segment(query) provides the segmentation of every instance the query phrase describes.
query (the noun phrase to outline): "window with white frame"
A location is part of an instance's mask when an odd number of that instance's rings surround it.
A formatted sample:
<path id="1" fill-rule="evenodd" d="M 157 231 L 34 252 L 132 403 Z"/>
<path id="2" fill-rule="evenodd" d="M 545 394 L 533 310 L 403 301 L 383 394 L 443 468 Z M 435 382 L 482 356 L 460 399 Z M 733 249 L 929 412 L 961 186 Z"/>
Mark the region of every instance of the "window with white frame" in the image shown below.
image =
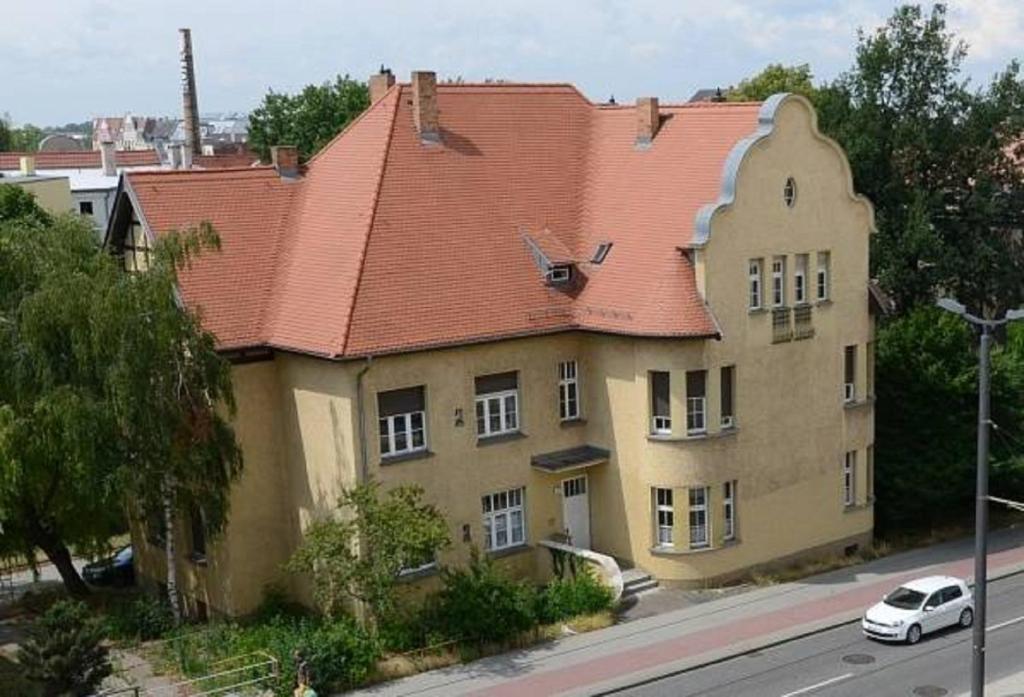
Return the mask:
<path id="1" fill-rule="evenodd" d="M 734 392 L 735 386 L 735 366 L 723 366 L 720 371 L 720 391 L 721 395 L 720 404 L 720 428 L 725 429 L 735 427 L 735 421 Z"/>
<path id="2" fill-rule="evenodd" d="M 855 502 L 855 480 L 856 458 L 856 451 L 847 451 L 845 455 L 843 463 L 843 502 L 845 506 L 852 506 Z"/>
<path id="3" fill-rule="evenodd" d="M 519 430 L 518 387 L 518 377 L 516 371 L 477 377 L 475 381 L 476 392 L 475 403 L 478 437 L 487 437 L 515 432 Z"/>
<path id="4" fill-rule="evenodd" d="M 657 545 L 661 547 L 674 547 L 673 531 L 674 523 L 673 490 L 665 488 L 654 488 L 656 539 Z"/>
<path id="5" fill-rule="evenodd" d="M 709 546 L 710 534 L 710 529 L 708 517 L 708 503 L 709 493 L 707 487 L 689 488 L 689 512 L 690 548 L 697 548 Z"/>
<path id="6" fill-rule="evenodd" d="M 524 488 L 517 488 L 482 496 L 482 506 L 485 549 L 491 551 L 517 546 L 525 543 L 526 537 L 524 509 Z"/>
<path id="7" fill-rule="evenodd" d="M 817 256 L 817 300 L 821 301 L 830 299 L 830 252 L 819 252 Z"/>
<path id="8" fill-rule="evenodd" d="M 772 302 L 773 306 L 780 307 L 785 305 L 785 257 L 775 257 L 772 261 Z"/>
<path id="9" fill-rule="evenodd" d="M 578 367 L 576 360 L 559 362 L 559 407 L 560 419 L 564 421 L 578 419 L 580 415 L 579 400 Z"/>
<path id="10" fill-rule="evenodd" d="M 698 434 L 706 432 L 706 371 L 687 371 L 686 376 L 687 434 Z"/>
<path id="11" fill-rule="evenodd" d="M 414 387 L 378 393 L 378 404 L 380 451 L 382 457 L 388 457 L 426 450 L 426 429 L 424 387 Z"/>
<path id="12" fill-rule="evenodd" d="M 736 480 L 724 482 L 723 493 L 724 525 L 724 532 L 723 536 L 725 540 L 733 540 L 736 536 L 736 496 L 737 484 Z"/>
<path id="13" fill-rule="evenodd" d="M 800 254 L 795 256 L 794 291 L 794 302 L 797 304 L 803 304 L 808 301 L 807 284 L 807 270 L 809 259 L 808 254 Z"/>
<path id="14" fill-rule="evenodd" d="M 651 433 L 665 435 L 671 434 L 670 383 L 669 373 L 664 371 L 651 371 L 649 375 L 651 398 Z"/>
<path id="15" fill-rule="evenodd" d="M 749 261 L 748 274 L 749 302 L 748 307 L 753 310 L 762 308 L 762 259 L 752 259 Z"/>
<path id="16" fill-rule="evenodd" d="M 851 402 L 855 401 L 856 395 L 855 383 L 856 365 L 856 345 L 845 346 L 844 355 L 844 376 L 843 397 L 845 402 Z"/>

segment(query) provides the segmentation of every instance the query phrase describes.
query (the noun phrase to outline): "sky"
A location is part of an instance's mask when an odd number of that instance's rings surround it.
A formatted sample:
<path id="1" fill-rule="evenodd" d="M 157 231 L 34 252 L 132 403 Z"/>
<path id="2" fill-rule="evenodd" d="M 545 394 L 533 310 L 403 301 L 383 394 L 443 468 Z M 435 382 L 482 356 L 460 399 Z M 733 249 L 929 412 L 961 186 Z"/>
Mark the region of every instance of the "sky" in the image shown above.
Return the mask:
<path id="1" fill-rule="evenodd" d="M 831 79 L 852 65 L 858 26 L 869 30 L 882 24 L 897 3 L 890 0 L 633 0 L 420 0 L 416 1 L 308 0 L 0 0 L 0 114 L 8 112 L 15 124 L 55 125 L 86 120 L 98 115 L 180 115 L 179 26 L 192 28 L 200 112 L 247 111 L 258 105 L 268 88 L 287 92 L 346 73 L 363 80 L 385 63 L 404 81 L 412 69 L 436 70 L 440 77 L 574 83 L 593 101 L 606 101 L 612 94 L 621 103 L 643 96 L 657 96 L 664 101 L 683 101 L 699 87 L 729 86 L 773 63 L 809 63 L 817 79 Z M 971 46 L 966 68 L 968 75 L 982 84 L 1024 50 L 1024 0 L 950 0 L 950 24 Z"/>

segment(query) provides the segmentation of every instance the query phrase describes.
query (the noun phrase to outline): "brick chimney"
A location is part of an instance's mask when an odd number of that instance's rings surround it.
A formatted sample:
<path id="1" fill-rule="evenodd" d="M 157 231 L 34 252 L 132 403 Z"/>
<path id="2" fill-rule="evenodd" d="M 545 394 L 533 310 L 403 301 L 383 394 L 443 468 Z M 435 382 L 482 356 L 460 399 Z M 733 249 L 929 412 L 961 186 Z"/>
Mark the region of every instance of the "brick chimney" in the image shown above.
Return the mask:
<path id="1" fill-rule="evenodd" d="M 294 178 L 298 176 L 299 172 L 299 165 L 297 147 L 290 145 L 271 146 L 271 157 L 273 166 L 278 172 L 281 177 Z"/>
<path id="2" fill-rule="evenodd" d="M 413 71 L 411 76 L 413 96 L 413 113 L 414 123 L 422 141 L 427 142 L 439 142 L 440 138 L 437 99 L 436 74 L 432 71 Z"/>
<path id="3" fill-rule="evenodd" d="M 179 146 L 180 150 L 180 165 L 181 169 L 188 170 L 192 169 L 193 159 L 193 152 L 188 143 L 184 143 Z"/>
<path id="4" fill-rule="evenodd" d="M 181 147 L 176 145 L 169 145 L 167 149 L 170 167 L 176 170 L 181 168 Z"/>
<path id="5" fill-rule="evenodd" d="M 201 137 L 195 75 L 194 62 L 190 29 L 182 27 L 179 31 L 179 46 L 182 86 L 183 126 L 187 145 L 193 154 L 201 154 Z"/>
<path id="6" fill-rule="evenodd" d="M 105 176 L 114 176 L 117 174 L 116 167 L 116 155 L 114 142 L 105 141 L 100 143 L 102 171 Z"/>
<path id="7" fill-rule="evenodd" d="M 34 176 L 36 172 L 35 167 L 35 157 L 31 155 L 20 156 L 20 174 L 23 176 Z"/>
<path id="8" fill-rule="evenodd" d="M 381 65 L 379 73 L 372 75 L 369 80 L 369 89 L 371 105 L 376 103 L 395 83 L 395 78 L 391 70 Z"/>
<path id="9" fill-rule="evenodd" d="M 637 147 L 649 147 L 653 140 L 659 128 L 660 122 L 658 98 L 654 97 L 643 97 L 637 99 L 636 104 L 637 125 L 636 142 Z"/>

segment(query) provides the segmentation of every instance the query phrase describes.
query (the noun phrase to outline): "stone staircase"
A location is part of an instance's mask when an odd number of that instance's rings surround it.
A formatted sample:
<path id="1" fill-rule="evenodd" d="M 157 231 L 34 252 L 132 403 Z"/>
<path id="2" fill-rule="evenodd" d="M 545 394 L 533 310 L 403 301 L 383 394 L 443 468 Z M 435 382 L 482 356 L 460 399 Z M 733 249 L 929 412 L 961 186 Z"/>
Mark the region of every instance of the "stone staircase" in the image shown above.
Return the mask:
<path id="1" fill-rule="evenodd" d="M 627 569 L 622 571 L 623 586 L 623 599 L 641 594 L 641 593 L 655 589 L 658 585 L 658 581 L 645 571 L 637 567 Z"/>

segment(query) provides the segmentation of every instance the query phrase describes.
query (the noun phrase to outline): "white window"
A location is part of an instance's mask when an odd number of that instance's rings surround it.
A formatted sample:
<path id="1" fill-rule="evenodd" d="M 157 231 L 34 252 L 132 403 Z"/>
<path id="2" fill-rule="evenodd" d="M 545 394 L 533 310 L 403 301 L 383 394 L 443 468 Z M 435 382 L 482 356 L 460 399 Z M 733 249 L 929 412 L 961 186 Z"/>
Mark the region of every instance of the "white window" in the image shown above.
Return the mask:
<path id="1" fill-rule="evenodd" d="M 846 346 L 844 352 L 844 382 L 843 395 L 844 401 L 848 403 L 855 401 L 856 396 L 855 383 L 856 345 Z"/>
<path id="2" fill-rule="evenodd" d="M 517 372 L 506 373 L 476 377 L 476 396 L 475 401 L 478 437 L 487 437 L 519 431 L 518 406 L 518 381 Z"/>
<path id="3" fill-rule="evenodd" d="M 571 278 L 571 267 L 566 265 L 556 265 L 549 268 L 546 275 L 547 277 L 547 281 L 552 284 L 560 284 L 567 283 Z"/>
<path id="4" fill-rule="evenodd" d="M 687 371 L 686 376 L 687 434 L 700 434 L 706 432 L 706 371 Z"/>
<path id="5" fill-rule="evenodd" d="M 668 372 L 662 371 L 650 371 L 650 377 L 652 428 L 652 433 L 662 435 L 671 434 L 670 385 L 670 377 Z"/>
<path id="6" fill-rule="evenodd" d="M 661 547 L 670 547 L 674 546 L 673 530 L 674 522 L 673 493 L 672 489 L 654 488 L 656 533 L 657 545 Z"/>
<path id="7" fill-rule="evenodd" d="M 707 547 L 709 543 L 710 533 L 708 519 L 708 487 L 703 487 L 689 488 L 689 512 L 690 544 L 691 548 Z"/>
<path id="8" fill-rule="evenodd" d="M 843 501 L 845 506 L 852 506 L 855 502 L 855 479 L 856 457 L 856 451 L 849 451 L 845 453 L 843 468 Z"/>
<path id="9" fill-rule="evenodd" d="M 807 278 L 808 254 L 801 254 L 796 256 L 796 265 L 794 279 L 794 302 L 797 304 L 802 304 L 807 302 Z"/>
<path id="10" fill-rule="evenodd" d="M 762 306 L 762 263 L 761 259 L 752 259 L 749 263 L 748 277 L 749 279 L 749 309 L 760 309 Z"/>
<path id="11" fill-rule="evenodd" d="M 782 257 L 775 257 L 772 262 L 772 304 L 777 307 L 785 305 L 785 259 Z"/>
<path id="12" fill-rule="evenodd" d="M 575 360 L 559 362 L 559 405 L 560 419 L 564 421 L 578 419 L 580 414 L 579 403 L 578 366 Z"/>
<path id="13" fill-rule="evenodd" d="M 733 540 L 736 536 L 736 488 L 737 482 L 734 480 L 725 482 L 723 494 L 724 522 L 724 540 Z"/>
<path id="14" fill-rule="evenodd" d="M 378 393 L 380 453 L 383 457 L 387 457 L 425 450 L 426 444 L 425 410 L 424 405 L 424 390 L 422 386 Z"/>
<path id="15" fill-rule="evenodd" d="M 819 252 L 817 256 L 818 265 L 817 272 L 817 297 L 818 301 L 830 299 L 830 256 L 829 252 Z"/>
<path id="16" fill-rule="evenodd" d="M 484 544 L 486 550 L 497 550 L 525 544 L 524 488 L 517 488 L 483 496 L 482 501 Z"/>

